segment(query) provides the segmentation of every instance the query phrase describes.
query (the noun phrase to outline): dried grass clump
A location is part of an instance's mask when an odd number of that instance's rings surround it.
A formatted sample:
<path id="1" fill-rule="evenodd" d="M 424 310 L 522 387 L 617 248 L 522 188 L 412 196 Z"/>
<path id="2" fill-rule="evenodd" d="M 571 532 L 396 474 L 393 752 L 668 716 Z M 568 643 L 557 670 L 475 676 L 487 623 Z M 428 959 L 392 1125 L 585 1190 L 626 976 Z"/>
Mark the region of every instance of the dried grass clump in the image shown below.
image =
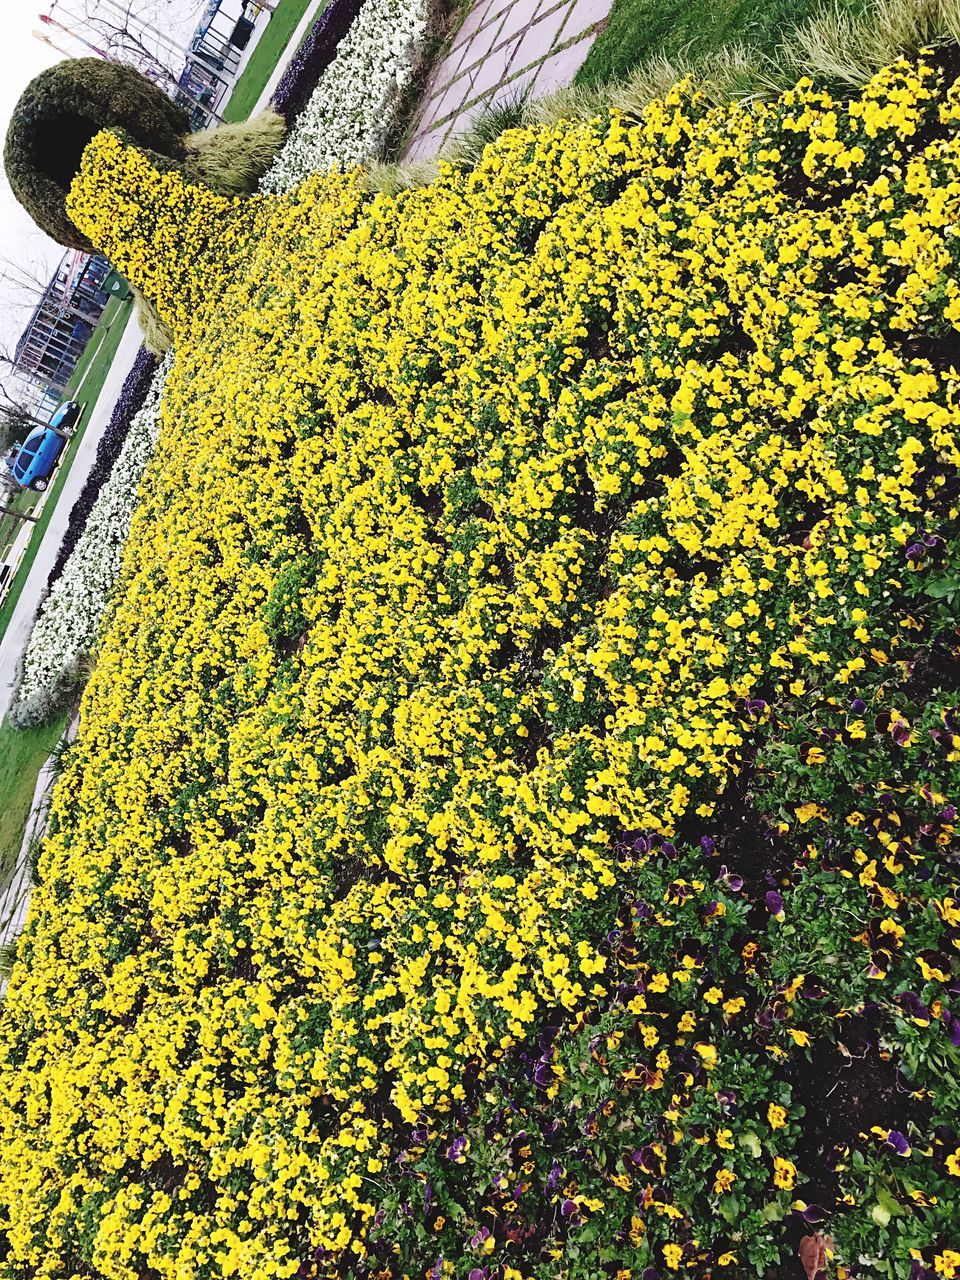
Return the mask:
<path id="1" fill-rule="evenodd" d="M 144 347 L 159 359 L 174 348 L 174 335 L 172 330 L 162 318 L 154 306 L 139 289 L 131 285 L 137 317 L 137 321 L 143 337 Z"/>
<path id="2" fill-rule="evenodd" d="M 185 139 L 186 155 L 183 167 L 185 178 L 189 181 L 201 183 L 222 194 L 240 195 L 253 193 L 282 146 L 287 128 L 282 116 L 271 107 L 246 121 L 209 128 L 193 134 Z"/>

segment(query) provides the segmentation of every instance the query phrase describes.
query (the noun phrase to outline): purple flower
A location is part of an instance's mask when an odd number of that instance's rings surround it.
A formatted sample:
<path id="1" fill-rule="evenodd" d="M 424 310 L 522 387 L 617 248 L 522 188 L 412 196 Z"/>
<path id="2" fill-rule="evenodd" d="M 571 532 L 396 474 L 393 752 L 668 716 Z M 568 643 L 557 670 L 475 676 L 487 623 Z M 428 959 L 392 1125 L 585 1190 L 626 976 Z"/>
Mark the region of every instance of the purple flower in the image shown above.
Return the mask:
<path id="1" fill-rule="evenodd" d="M 906 550 L 905 555 L 908 561 L 915 563 L 919 563 L 923 558 L 925 554 L 925 548 L 918 543 L 912 543 Z"/>
<path id="2" fill-rule="evenodd" d="M 737 1098 L 736 1092 L 730 1089 L 722 1089 L 717 1091 L 717 1101 L 722 1112 L 726 1115 L 731 1117 L 736 1115 L 738 1111 Z"/>
<path id="3" fill-rule="evenodd" d="M 909 1017 L 928 1023 L 931 1019 L 931 1013 L 921 1000 L 918 994 L 912 991 L 902 993 L 895 998 L 897 1002 Z"/>
<path id="4" fill-rule="evenodd" d="M 339 42 L 347 32 L 362 7 L 362 0 L 331 0 L 292 59 L 273 96 L 272 104 L 290 127 L 311 98 L 322 74 L 333 60 Z"/>
<path id="5" fill-rule="evenodd" d="M 815 1225 L 824 1221 L 826 1217 L 826 1211 L 819 1206 L 814 1204 L 810 1204 L 805 1206 L 800 1212 L 802 1217 L 807 1224 L 811 1225 Z"/>
<path id="6" fill-rule="evenodd" d="M 765 903 L 768 910 L 773 916 L 779 920 L 784 919 L 784 904 L 783 899 L 780 893 L 774 890 L 770 890 L 765 895 Z"/>
<path id="7" fill-rule="evenodd" d="M 867 703 L 862 699 L 858 697 L 853 699 L 850 705 L 851 712 L 856 715 L 860 715 L 867 710 Z"/>
<path id="8" fill-rule="evenodd" d="M 718 879 L 726 888 L 732 892 L 739 892 L 743 887 L 744 881 L 742 876 L 728 870 L 726 866 L 722 864 Z"/>
<path id="9" fill-rule="evenodd" d="M 908 1156 L 911 1150 L 910 1145 L 904 1134 L 896 1130 L 890 1130 L 886 1139 L 887 1144 L 900 1156 Z"/>
<path id="10" fill-rule="evenodd" d="M 564 1218 L 572 1218 L 578 1214 L 578 1207 L 574 1201 L 568 1198 L 563 1201 L 560 1212 Z"/>
<path id="11" fill-rule="evenodd" d="M 714 839 L 708 835 L 704 835 L 700 841 L 700 846 L 704 856 L 711 857 L 715 855 L 716 851 L 716 843 Z"/>

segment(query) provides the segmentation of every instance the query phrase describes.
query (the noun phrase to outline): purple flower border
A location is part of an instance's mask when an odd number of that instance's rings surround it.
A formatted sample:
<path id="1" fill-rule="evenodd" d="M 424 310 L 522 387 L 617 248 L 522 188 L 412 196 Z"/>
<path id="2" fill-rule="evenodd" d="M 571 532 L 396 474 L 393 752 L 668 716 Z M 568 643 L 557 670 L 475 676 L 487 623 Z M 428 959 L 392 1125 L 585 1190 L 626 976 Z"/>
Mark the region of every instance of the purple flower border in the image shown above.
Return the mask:
<path id="1" fill-rule="evenodd" d="M 332 61 L 338 46 L 362 8 L 363 0 L 332 0 L 314 24 L 303 43 L 289 64 L 273 96 L 272 105 L 291 127 L 308 102 L 323 72 Z"/>
<path id="2" fill-rule="evenodd" d="M 158 367 L 158 360 L 142 346 L 124 383 L 105 432 L 98 445 L 96 458 L 70 514 L 66 531 L 47 583 L 48 591 L 60 576 L 81 535 L 102 488 L 108 479 L 119 456 L 134 417 L 144 405 Z"/>

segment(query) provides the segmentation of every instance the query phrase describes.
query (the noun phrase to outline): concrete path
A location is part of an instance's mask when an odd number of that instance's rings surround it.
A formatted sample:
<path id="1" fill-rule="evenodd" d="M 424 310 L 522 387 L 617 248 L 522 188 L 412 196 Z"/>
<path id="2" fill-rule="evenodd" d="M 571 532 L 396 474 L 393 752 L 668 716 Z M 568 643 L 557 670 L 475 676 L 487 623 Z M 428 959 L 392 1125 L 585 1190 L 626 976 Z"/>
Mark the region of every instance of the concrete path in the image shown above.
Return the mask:
<path id="1" fill-rule="evenodd" d="M 454 40 L 451 49 L 432 76 L 404 159 L 411 160 L 433 157 L 446 142 L 465 132 L 482 110 L 526 96 L 541 97 L 571 83 L 610 12 L 613 0 L 477 0 Z"/>
<path id="2" fill-rule="evenodd" d="M 127 316 L 126 327 L 95 407 L 91 412 L 82 438 L 77 446 L 67 478 L 10 621 L 0 641 L 0 722 L 6 714 L 14 693 L 13 684 L 18 662 L 26 647 L 45 586 L 67 528 L 70 512 L 84 484 L 95 459 L 98 444 L 108 424 L 123 384 L 133 364 L 142 342 L 141 330 L 131 316 Z M 83 400 L 82 387 L 76 398 Z"/>

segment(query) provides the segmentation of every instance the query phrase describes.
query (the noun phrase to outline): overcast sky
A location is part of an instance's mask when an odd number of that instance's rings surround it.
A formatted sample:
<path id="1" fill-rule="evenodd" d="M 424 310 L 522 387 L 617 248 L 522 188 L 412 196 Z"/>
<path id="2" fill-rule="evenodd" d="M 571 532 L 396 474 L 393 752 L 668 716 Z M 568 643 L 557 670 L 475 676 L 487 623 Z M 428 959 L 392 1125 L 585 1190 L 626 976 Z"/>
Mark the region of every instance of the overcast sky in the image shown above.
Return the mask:
<path id="1" fill-rule="evenodd" d="M 50 0 L 0 0 L 0 136 L 4 134 L 13 109 L 24 88 L 35 75 L 65 56 L 32 36 L 41 26 L 39 14 L 49 12 Z M 4 176 L 0 181 L 0 257 L 36 269 L 41 276 L 51 273 L 64 250 L 40 232 L 14 199 Z M 202 0 L 143 0 L 143 9 L 150 17 L 162 12 L 164 29 L 183 39 L 188 35 L 202 7 Z M 7 286 L 0 284 L 0 345 L 13 345 L 29 317 L 31 307 L 17 305 L 17 295 Z M 65 35 L 48 27 L 48 31 L 58 43 L 67 44 Z M 78 56 L 86 52 L 81 46 L 74 46 L 73 53 Z M 70 7 L 79 12 L 82 5 L 75 0 Z"/>

